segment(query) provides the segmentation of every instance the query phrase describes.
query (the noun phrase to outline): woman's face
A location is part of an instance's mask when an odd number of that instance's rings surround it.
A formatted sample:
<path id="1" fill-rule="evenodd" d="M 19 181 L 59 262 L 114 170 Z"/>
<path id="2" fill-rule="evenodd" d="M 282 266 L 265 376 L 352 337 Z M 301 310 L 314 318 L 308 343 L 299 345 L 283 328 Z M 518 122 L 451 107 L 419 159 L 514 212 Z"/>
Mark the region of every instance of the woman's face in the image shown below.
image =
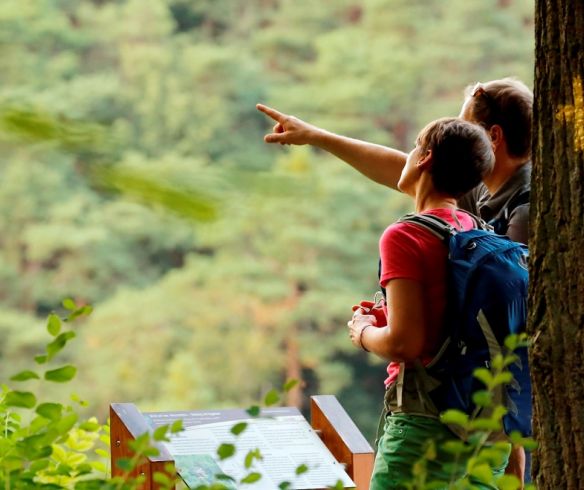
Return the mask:
<path id="1" fill-rule="evenodd" d="M 413 197 L 415 189 L 415 185 L 421 173 L 416 164 L 418 163 L 421 158 L 421 148 L 417 139 L 415 148 L 408 155 L 405 166 L 403 167 L 401 175 L 397 185 L 399 190 Z"/>

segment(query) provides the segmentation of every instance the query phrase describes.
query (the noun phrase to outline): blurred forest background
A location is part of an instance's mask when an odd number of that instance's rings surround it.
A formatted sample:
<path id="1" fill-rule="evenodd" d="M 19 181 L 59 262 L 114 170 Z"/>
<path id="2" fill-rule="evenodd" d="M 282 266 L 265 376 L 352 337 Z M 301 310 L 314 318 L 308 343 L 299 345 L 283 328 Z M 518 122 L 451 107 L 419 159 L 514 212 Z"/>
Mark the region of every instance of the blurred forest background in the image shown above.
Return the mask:
<path id="1" fill-rule="evenodd" d="M 0 7 L 0 374 L 4 380 L 38 351 L 46 336 L 42 319 L 66 297 L 94 305 L 95 313 L 81 325 L 69 359 L 80 368 L 75 389 L 104 420 L 109 402 L 132 401 L 145 410 L 199 409 L 244 406 L 259 401 L 265 391 L 291 377 L 304 379 L 303 391 L 288 401 L 305 405 L 309 394 L 336 394 L 367 436 L 373 438 L 383 393 L 384 363 L 351 347 L 345 330 L 352 305 L 376 292 L 377 240 L 384 227 L 410 209 L 406 199 L 359 176 L 354 170 L 309 147 L 266 146 L 262 138 L 273 124 L 255 110 L 255 102 L 263 102 L 337 132 L 410 151 L 419 129 L 433 118 L 458 114 L 466 84 L 512 75 L 533 84 L 533 0 L 293 0 L 1 0 Z"/>

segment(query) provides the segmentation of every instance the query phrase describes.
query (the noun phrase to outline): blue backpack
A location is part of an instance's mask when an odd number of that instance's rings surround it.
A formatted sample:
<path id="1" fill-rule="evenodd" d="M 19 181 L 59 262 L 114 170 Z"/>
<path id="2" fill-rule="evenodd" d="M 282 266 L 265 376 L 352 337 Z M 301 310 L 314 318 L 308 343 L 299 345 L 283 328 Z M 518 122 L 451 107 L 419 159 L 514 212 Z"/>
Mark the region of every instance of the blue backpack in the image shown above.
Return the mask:
<path id="1" fill-rule="evenodd" d="M 509 334 L 518 334 L 525 331 L 527 311 L 528 275 L 527 263 L 528 255 L 527 246 L 511 241 L 508 237 L 495 234 L 485 222 L 471 215 L 476 223 L 477 228 L 467 231 L 459 231 L 447 222 L 432 214 L 406 215 L 400 221 L 415 224 L 433 233 L 446 243 L 448 248 L 448 301 L 445 323 L 447 337 L 439 352 L 431 362 L 423 368 L 425 379 L 423 383 L 434 410 L 439 413 L 449 409 L 458 409 L 470 415 L 476 411 L 472 396 L 475 391 L 485 389 L 484 384 L 472 375 L 480 367 L 490 368 L 492 359 L 498 354 L 506 354 L 505 339 Z M 531 386 L 528 366 L 527 347 L 522 347 L 514 352 L 518 361 L 509 367 L 514 377 L 512 382 L 499 388 L 494 394 L 494 405 L 504 405 L 508 411 L 503 420 L 505 435 L 517 430 L 524 436 L 531 435 Z"/>

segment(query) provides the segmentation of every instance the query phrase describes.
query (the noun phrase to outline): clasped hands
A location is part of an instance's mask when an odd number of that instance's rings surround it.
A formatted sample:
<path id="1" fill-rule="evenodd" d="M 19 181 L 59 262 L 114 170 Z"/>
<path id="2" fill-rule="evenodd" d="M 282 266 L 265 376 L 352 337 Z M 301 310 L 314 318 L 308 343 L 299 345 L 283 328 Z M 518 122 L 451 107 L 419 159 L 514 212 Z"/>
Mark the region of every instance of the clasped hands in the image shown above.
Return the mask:
<path id="1" fill-rule="evenodd" d="M 353 315 L 351 320 L 347 324 L 351 341 L 355 346 L 364 350 L 369 350 L 363 344 L 363 333 L 366 328 L 371 326 L 376 327 L 382 327 L 387 325 L 387 316 L 383 307 L 384 303 L 382 302 L 361 301 L 360 304 L 352 307 Z"/>

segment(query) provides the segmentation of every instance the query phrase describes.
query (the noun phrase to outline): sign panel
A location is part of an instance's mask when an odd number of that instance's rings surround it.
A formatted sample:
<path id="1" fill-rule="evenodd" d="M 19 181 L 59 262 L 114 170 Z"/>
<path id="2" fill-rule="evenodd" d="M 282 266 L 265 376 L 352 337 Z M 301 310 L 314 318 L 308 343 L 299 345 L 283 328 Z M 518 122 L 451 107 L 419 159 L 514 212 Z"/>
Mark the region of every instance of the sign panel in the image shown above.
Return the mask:
<path id="1" fill-rule="evenodd" d="M 244 488 L 252 490 L 274 490 L 283 482 L 290 482 L 290 489 L 319 489 L 333 486 L 340 480 L 345 488 L 356 487 L 342 467 L 333 457 L 322 441 L 297 409 L 286 407 L 263 409 L 260 417 L 252 417 L 241 409 L 224 410 L 144 413 L 154 427 L 172 423 L 179 418 L 183 420 L 184 431 L 172 437 L 167 446 L 175 461 L 177 471 L 190 488 L 214 482 L 216 474 L 227 474 L 238 482 L 252 471 L 262 474 L 258 481 L 252 484 L 246 483 Z M 217 448 L 223 443 L 232 444 L 236 447 L 235 455 L 222 461 L 217 454 Z M 254 460 L 253 469 L 246 469 L 244 462 L 247 453 L 257 449 L 261 452 L 262 460 Z M 238 436 L 232 434 L 231 429 L 238 422 L 247 422 L 247 428 Z M 304 464 L 309 470 L 297 476 L 296 469 Z M 222 480 L 225 485 L 234 489 L 239 485 Z"/>

